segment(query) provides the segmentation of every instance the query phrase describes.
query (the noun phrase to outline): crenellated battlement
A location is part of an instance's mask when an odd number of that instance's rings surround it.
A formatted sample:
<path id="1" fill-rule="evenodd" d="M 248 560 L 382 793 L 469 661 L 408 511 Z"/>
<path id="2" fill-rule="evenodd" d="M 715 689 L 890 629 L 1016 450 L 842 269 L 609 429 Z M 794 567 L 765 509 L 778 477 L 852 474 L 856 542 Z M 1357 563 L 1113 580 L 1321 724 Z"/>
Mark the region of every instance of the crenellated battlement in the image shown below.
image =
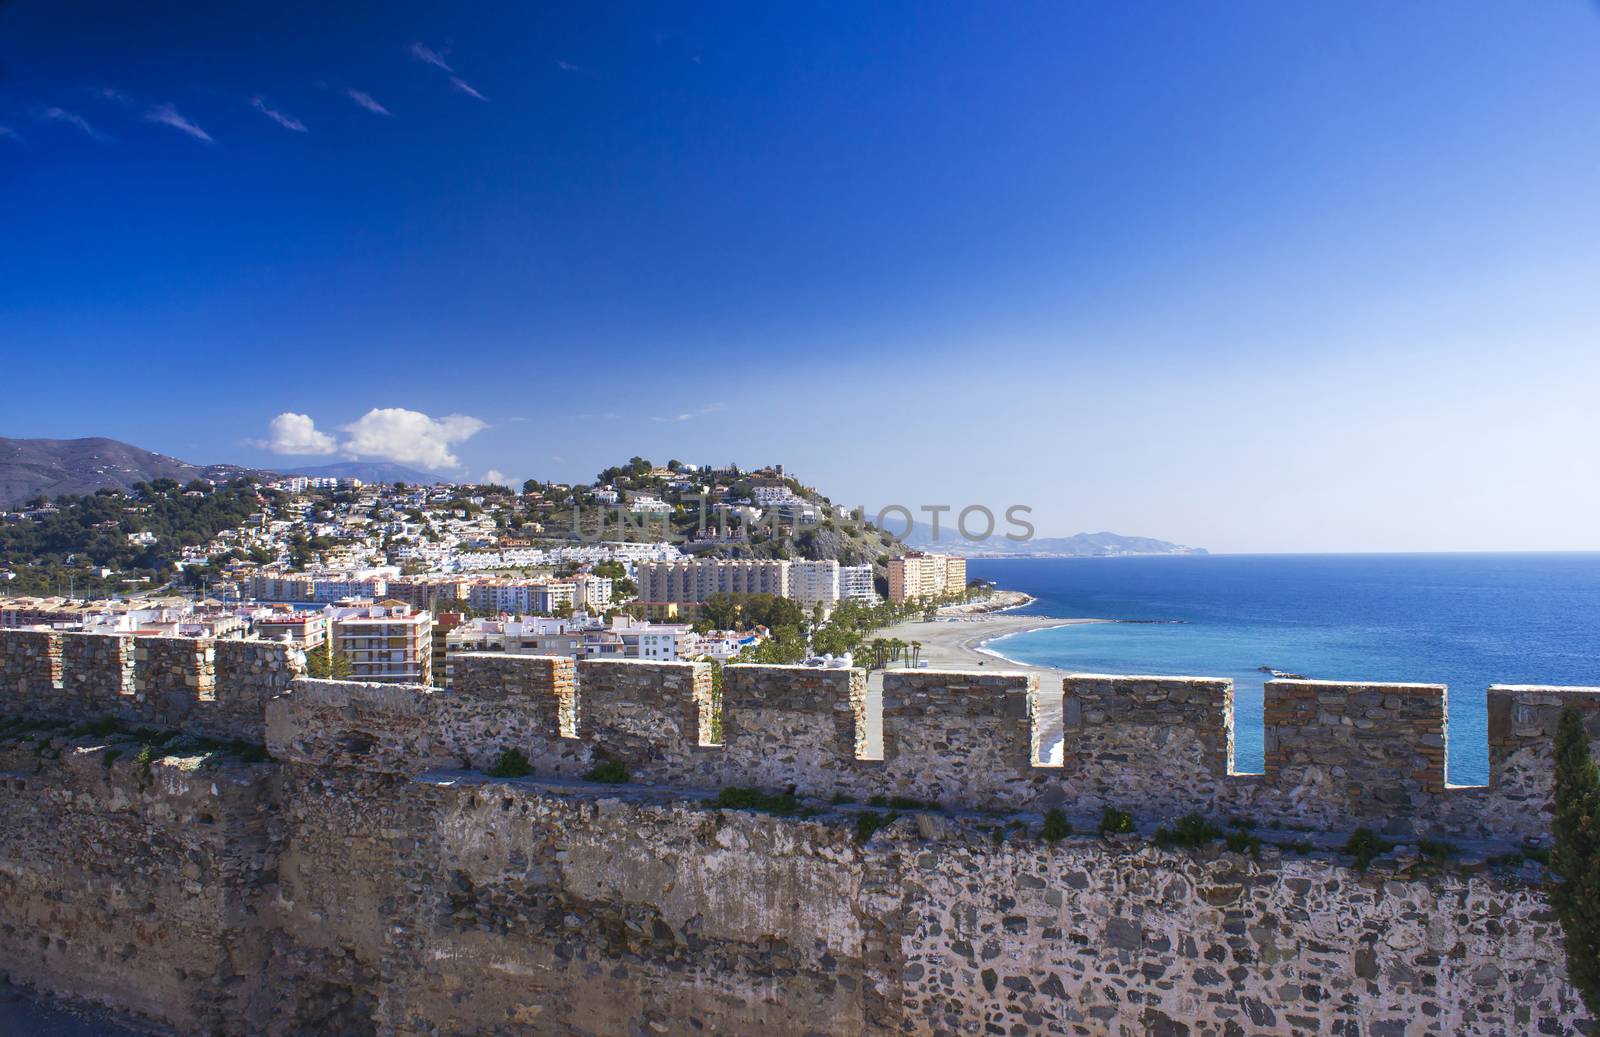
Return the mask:
<path id="1" fill-rule="evenodd" d="M 1481 788 L 1447 785 L 1447 689 L 1442 685 L 1273 680 L 1264 689 L 1265 774 L 1235 771 L 1233 684 L 1216 678 L 1074 674 L 1057 683 L 1023 673 L 890 670 L 874 692 L 860 670 L 736 664 L 726 667 L 719 696 L 707 664 L 487 654 L 456 656 L 453 689 L 309 679 L 294 650 L 272 643 L 7 631 L 0 634 L 0 714 L 85 719 L 103 717 L 266 743 L 275 757 L 295 764 L 411 776 L 444 766 L 485 770 L 509 748 L 525 754 L 537 775 L 575 778 L 605 760 L 623 764 L 634 783 L 712 789 L 736 785 L 797 789 L 812 797 L 896 795 L 959 809 L 1014 811 L 1060 807 L 1076 816 L 1094 816 L 1110 805 L 1156 820 L 1194 811 L 1216 817 L 1247 814 L 1259 823 L 1519 839 L 1545 836 L 1555 718 L 1567 703 L 1585 710 L 1600 737 L 1600 689 L 1499 686 L 1489 689 L 1491 781 Z"/>
<path id="2" fill-rule="evenodd" d="M 299 651 L 277 643 L 21 630 L 0 630 L 0 714 L 54 719 L 93 719 L 108 716 L 133 724 L 176 729 L 215 738 L 261 742 L 266 701 L 288 689 L 291 682 L 305 671 Z"/>

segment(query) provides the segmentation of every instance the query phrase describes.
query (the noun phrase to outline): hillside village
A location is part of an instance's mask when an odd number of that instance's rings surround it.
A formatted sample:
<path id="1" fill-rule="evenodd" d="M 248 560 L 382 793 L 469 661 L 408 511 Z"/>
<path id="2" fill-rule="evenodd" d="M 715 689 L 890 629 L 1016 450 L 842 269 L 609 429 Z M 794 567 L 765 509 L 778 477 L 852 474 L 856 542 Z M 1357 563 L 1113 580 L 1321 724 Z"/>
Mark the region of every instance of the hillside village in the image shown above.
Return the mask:
<path id="1" fill-rule="evenodd" d="M 334 477 L 137 482 L 131 488 L 32 500 L 0 522 L 0 626 L 289 641 L 305 650 L 313 672 L 366 680 L 444 685 L 453 652 L 494 651 L 579 657 L 878 664 L 911 656 L 914 646 L 867 640 L 870 630 L 969 596 L 964 559 L 914 551 L 774 465 L 754 470 L 673 462 L 661 467 L 637 456 L 581 486 L 528 480 L 518 491 L 501 485 L 374 484 Z"/>

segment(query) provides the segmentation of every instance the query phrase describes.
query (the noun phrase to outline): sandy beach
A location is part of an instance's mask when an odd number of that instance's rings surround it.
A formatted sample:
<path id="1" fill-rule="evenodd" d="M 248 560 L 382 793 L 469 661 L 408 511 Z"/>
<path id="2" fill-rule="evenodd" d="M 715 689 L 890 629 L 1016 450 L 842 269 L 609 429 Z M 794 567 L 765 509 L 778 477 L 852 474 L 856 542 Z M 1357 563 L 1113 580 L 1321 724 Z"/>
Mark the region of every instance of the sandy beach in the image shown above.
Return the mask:
<path id="1" fill-rule="evenodd" d="M 920 656 L 930 669 L 963 670 L 977 669 L 1019 671 L 1059 676 L 1063 671 L 1050 668 L 1030 667 L 1000 657 L 982 647 L 985 642 L 1014 633 L 1071 625 L 1106 622 L 1098 619 L 1065 619 L 1000 612 L 944 618 L 930 622 L 918 621 L 906 622 L 874 632 L 872 638 L 897 638 L 907 642 L 918 641 L 922 644 Z"/>

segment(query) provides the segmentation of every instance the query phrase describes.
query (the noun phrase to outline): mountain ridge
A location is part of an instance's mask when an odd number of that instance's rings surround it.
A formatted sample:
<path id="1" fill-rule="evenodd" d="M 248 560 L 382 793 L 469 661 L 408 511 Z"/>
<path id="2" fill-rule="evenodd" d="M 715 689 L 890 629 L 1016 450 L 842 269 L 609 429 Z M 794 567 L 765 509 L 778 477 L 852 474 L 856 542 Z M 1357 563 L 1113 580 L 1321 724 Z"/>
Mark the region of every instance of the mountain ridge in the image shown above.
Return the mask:
<path id="1" fill-rule="evenodd" d="M 39 495 L 56 497 L 68 494 L 89 494 L 100 488 L 128 489 L 137 482 L 166 478 L 184 482 L 199 478 L 222 481 L 243 476 L 264 476 L 272 473 L 233 464 L 197 465 L 102 436 L 71 439 L 29 439 L 0 437 L 0 507 L 13 508 Z"/>
<path id="2" fill-rule="evenodd" d="M 354 478 L 366 483 L 389 483 L 400 482 L 423 485 L 449 481 L 438 476 L 392 462 L 374 461 L 351 461 L 321 465 L 274 469 L 277 474 L 323 478 Z"/>
<path id="3" fill-rule="evenodd" d="M 998 532 L 984 540 L 968 540 L 947 523 L 941 523 L 938 539 L 934 539 L 931 528 L 922 523 L 913 523 L 911 531 L 902 539 L 909 547 L 971 557 L 1111 557 L 1137 555 L 1206 555 L 1207 550 L 1149 537 L 1118 534 L 1109 531 L 1079 533 L 1064 537 L 1033 537 L 1025 541 L 1011 541 Z"/>

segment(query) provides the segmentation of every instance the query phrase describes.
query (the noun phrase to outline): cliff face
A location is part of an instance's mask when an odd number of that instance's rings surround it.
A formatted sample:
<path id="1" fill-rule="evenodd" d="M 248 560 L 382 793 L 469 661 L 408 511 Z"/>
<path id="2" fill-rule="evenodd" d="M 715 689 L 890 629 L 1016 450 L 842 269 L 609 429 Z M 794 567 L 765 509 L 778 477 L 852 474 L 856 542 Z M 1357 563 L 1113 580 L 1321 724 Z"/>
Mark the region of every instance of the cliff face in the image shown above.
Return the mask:
<path id="1" fill-rule="evenodd" d="M 719 696 L 704 665 L 505 657 L 466 660 L 454 690 L 309 680 L 285 646 L 0 631 L 0 972 L 46 993 L 103 1003 L 186 1034 L 743 1034 L 1313 1035 L 1576 1033 L 1582 1018 L 1536 865 L 1488 857 L 1538 830 L 1549 777 L 1548 728 L 1564 703 L 1594 707 L 1600 695 L 1583 689 L 1501 688 L 1490 692 L 1492 785 L 1479 790 L 1444 787 L 1441 686 L 1270 684 L 1268 774 L 1232 774 L 1228 682 L 1198 678 L 1074 676 L 1052 689 L 1023 674 L 890 672 L 878 701 L 855 670 L 729 666 Z M 1357 823 L 1385 829 L 1398 844 L 1443 831 L 1463 841 L 1454 860 L 1389 853 L 1359 872 L 1337 848 Z M 1163 849 L 1149 829 L 1191 810 L 1221 820 L 1249 810 L 1262 838 Z M 1106 804 L 1133 810 L 1144 835 L 1043 837 L 1044 812 L 1060 810 L 1086 830 Z M 718 808 L 717 791 L 732 786 L 797 787 L 801 801 L 767 800 L 785 815 Z M 540 777 L 494 781 L 482 771 L 514 747 Z M 601 760 L 626 767 L 628 784 L 601 785 L 582 777 Z"/>

